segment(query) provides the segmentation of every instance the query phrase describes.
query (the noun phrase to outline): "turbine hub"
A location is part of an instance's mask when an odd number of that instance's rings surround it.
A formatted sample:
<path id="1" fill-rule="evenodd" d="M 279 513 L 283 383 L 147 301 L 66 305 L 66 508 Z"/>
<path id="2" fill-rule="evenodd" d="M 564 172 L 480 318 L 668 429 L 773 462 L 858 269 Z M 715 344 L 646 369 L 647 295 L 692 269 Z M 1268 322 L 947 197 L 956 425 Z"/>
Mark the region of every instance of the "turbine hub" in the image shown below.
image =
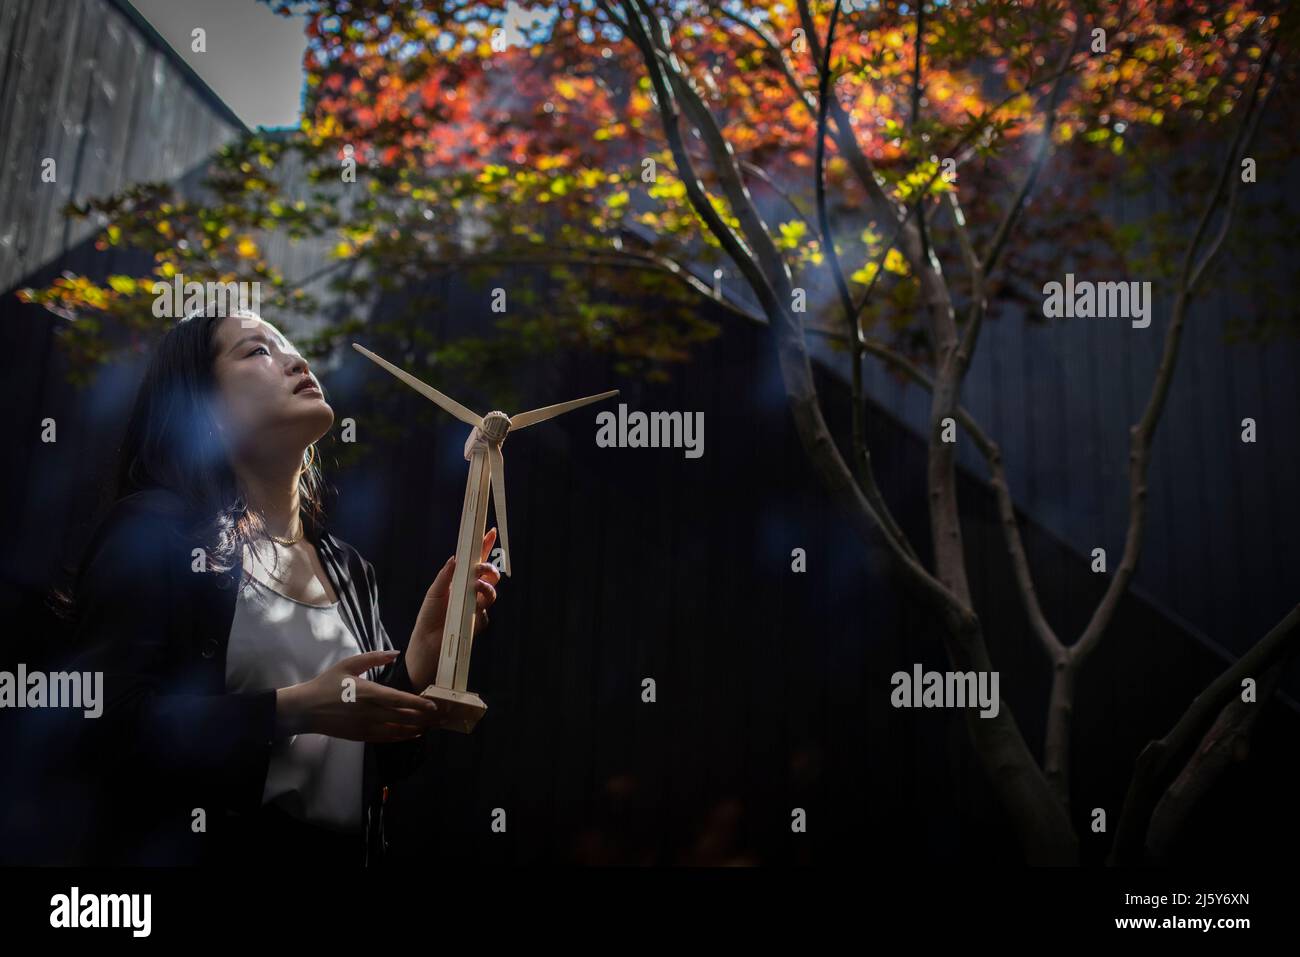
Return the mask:
<path id="1" fill-rule="evenodd" d="M 510 428 L 510 417 L 497 409 L 486 414 L 483 418 L 483 424 L 480 430 L 489 441 L 500 443 L 504 439 Z"/>

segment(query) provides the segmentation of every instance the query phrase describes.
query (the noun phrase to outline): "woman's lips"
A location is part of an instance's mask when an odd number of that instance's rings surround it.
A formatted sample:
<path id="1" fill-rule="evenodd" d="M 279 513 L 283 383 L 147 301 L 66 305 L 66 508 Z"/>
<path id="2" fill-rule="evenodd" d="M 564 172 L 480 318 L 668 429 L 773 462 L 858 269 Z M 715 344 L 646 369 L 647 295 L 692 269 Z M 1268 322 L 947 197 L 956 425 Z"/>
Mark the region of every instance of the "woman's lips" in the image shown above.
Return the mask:
<path id="1" fill-rule="evenodd" d="M 308 386 L 299 390 L 294 394 L 299 395 L 311 395 L 323 398 L 323 394 L 320 389 L 314 386 Z"/>

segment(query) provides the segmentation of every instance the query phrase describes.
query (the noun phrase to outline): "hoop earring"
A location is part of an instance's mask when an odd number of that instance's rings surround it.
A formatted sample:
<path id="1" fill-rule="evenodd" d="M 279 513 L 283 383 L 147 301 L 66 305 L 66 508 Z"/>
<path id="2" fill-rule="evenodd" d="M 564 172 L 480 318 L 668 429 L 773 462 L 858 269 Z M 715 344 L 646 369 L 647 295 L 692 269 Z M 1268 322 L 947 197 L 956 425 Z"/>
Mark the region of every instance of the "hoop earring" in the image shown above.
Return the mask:
<path id="1" fill-rule="evenodd" d="M 316 462 L 316 450 L 314 444 L 308 446 L 304 453 L 304 460 L 303 471 L 309 471 Z"/>

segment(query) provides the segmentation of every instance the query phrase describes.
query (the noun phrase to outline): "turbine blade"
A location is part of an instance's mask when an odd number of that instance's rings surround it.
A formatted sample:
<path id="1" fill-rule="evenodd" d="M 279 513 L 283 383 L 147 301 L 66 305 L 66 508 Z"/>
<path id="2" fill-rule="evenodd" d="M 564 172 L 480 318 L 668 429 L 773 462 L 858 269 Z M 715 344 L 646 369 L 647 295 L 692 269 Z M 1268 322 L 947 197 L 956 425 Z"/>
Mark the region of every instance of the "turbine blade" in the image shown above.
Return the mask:
<path id="1" fill-rule="evenodd" d="M 497 523 L 499 527 L 503 561 L 503 573 L 507 576 L 511 575 L 510 557 L 507 524 L 507 513 L 504 477 L 504 459 L 498 444 L 488 443 L 489 463 Z"/>
<path id="2" fill-rule="evenodd" d="M 544 421 L 585 405 L 592 403 L 617 395 L 620 390 L 612 390 L 600 394 L 553 405 L 526 412 L 510 417 L 511 431 Z"/>
<path id="3" fill-rule="evenodd" d="M 482 418 L 456 401 L 354 342 L 353 348 L 401 380 L 409 386 L 463 422 L 472 426 L 481 426 L 483 422 Z"/>

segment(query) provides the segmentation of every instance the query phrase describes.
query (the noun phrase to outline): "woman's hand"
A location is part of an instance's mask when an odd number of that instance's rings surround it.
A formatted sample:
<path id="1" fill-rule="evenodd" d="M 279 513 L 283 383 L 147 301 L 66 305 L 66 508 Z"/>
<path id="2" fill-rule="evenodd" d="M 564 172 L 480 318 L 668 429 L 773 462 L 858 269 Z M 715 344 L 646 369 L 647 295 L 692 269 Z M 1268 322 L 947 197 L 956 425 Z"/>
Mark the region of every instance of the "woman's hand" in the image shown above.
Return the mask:
<path id="1" fill-rule="evenodd" d="M 429 699 L 397 690 L 361 677 L 368 670 L 390 664 L 400 652 L 393 650 L 363 653 L 343 660 L 309 681 L 278 690 L 276 700 L 276 731 L 281 737 L 302 733 L 317 733 L 345 739 L 372 742 L 389 742 L 409 740 L 420 736 L 432 726 L 438 712 L 437 704 Z M 344 695 L 344 681 L 350 677 L 355 678 L 355 695 Z"/>
<path id="2" fill-rule="evenodd" d="M 440 653 L 449 603 L 451 582 L 455 571 L 454 554 L 440 570 L 425 596 L 407 648 L 406 666 L 414 687 L 423 688 L 433 683 L 436 677 L 438 657 Z M 496 567 L 486 561 L 497 538 L 497 529 L 493 528 L 484 536 L 479 563 L 474 568 L 476 600 L 475 635 L 479 635 L 488 624 L 487 610 L 497 599 L 496 587 L 502 577 Z"/>

